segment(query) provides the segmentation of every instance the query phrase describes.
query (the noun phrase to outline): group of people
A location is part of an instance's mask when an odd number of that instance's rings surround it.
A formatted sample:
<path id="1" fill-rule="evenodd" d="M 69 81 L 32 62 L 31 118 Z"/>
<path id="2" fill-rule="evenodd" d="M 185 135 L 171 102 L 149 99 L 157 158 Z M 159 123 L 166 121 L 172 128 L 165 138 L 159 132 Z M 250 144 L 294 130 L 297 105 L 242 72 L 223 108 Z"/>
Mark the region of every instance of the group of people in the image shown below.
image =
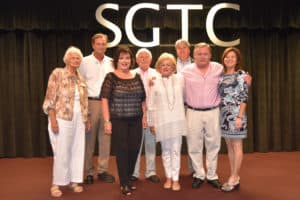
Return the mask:
<path id="1" fill-rule="evenodd" d="M 112 59 L 105 55 L 108 39 L 105 34 L 99 33 L 93 36 L 91 42 L 93 50 L 91 55 L 84 57 L 77 47 L 70 47 L 66 50 L 63 60 L 66 67 L 54 69 L 49 78 L 43 109 L 49 117 L 48 129 L 54 157 L 52 185 L 50 189 L 51 196 L 56 197 L 62 196 L 61 186 L 69 185 L 73 192 L 82 192 L 84 187 L 79 183 L 93 184 L 94 180 L 93 158 L 96 141 L 98 138 L 98 153 L 97 176 L 100 181 L 112 183 L 116 181 L 114 176 L 108 173 L 108 167 L 111 143 L 114 143 L 121 193 L 125 195 L 131 195 L 136 188 L 134 181 L 139 179 L 140 158 L 144 143 L 146 162 L 146 179 L 155 183 L 161 182 L 156 173 L 155 163 L 156 151 L 156 142 L 160 142 L 162 149 L 162 159 L 166 177 L 163 187 L 178 192 L 181 188 L 179 181 L 182 136 L 186 137 L 188 152 L 189 169 L 193 176 L 192 188 L 199 188 L 205 179 L 214 187 L 226 192 L 234 191 L 240 187 L 240 180 L 239 173 L 242 162 L 243 152 L 242 139 L 247 137 L 247 119 L 245 113 L 248 95 L 248 87 L 251 83 L 251 78 L 241 69 L 242 63 L 240 51 L 234 47 L 226 48 L 222 56 L 222 64 L 211 61 L 211 47 L 205 43 L 199 43 L 194 46 L 193 60 L 190 56 L 190 45 L 187 40 L 180 39 L 175 44 L 177 59 L 170 53 L 161 53 L 155 64 L 155 69 L 151 68 L 152 58 L 151 52 L 145 48 L 139 49 L 134 57 L 129 47 L 121 45 L 117 48 Z M 230 168 L 230 177 L 222 186 L 216 173 L 217 167 L 218 153 L 221 145 L 221 135 L 226 139 Z M 203 165 L 203 148 L 204 144 L 206 149 L 206 172 Z M 138 67 L 134 70 L 135 58 Z"/>

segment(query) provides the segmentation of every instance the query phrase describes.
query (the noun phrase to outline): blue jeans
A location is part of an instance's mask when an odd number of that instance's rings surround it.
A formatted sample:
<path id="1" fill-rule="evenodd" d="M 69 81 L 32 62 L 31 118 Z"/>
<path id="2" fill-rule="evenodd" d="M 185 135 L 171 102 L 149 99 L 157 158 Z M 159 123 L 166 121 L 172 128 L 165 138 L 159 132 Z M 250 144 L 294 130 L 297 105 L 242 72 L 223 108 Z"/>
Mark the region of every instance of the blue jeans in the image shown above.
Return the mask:
<path id="1" fill-rule="evenodd" d="M 148 177 L 153 176 L 151 175 L 156 175 L 156 166 L 155 162 L 156 156 L 156 142 L 155 135 L 151 134 L 150 129 L 148 128 L 144 129 L 143 130 L 143 135 L 141 145 L 137 159 L 134 171 L 133 176 L 138 177 L 140 176 L 140 161 L 141 153 L 143 148 L 143 144 L 145 144 L 145 151 L 146 165 L 146 169 L 145 176 Z"/>

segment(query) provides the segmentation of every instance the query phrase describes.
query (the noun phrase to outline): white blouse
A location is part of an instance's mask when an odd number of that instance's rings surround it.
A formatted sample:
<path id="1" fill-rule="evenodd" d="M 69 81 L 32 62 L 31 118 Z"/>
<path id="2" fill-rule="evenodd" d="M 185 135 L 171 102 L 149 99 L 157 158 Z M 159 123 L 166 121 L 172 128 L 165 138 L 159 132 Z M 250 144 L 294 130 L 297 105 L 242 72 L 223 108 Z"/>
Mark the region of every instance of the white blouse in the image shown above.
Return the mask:
<path id="1" fill-rule="evenodd" d="M 156 141 L 161 141 L 179 136 L 186 135 L 186 122 L 184 105 L 183 98 L 184 78 L 179 74 L 172 74 L 167 78 L 163 78 L 160 74 L 154 82 L 154 86 L 150 87 L 149 95 L 147 101 L 148 117 L 148 126 L 154 126 L 155 129 Z"/>

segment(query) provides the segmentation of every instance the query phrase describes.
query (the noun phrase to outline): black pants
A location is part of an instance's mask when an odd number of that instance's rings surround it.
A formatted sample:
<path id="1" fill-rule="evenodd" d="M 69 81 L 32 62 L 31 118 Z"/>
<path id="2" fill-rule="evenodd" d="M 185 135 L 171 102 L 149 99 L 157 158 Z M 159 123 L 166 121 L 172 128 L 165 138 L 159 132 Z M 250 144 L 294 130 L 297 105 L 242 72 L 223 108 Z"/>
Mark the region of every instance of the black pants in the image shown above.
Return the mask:
<path id="1" fill-rule="evenodd" d="M 141 145 L 142 133 L 142 118 L 131 118 L 129 119 L 111 119 L 112 125 L 112 137 L 115 148 L 117 165 L 120 182 L 121 185 L 128 185 L 130 176 L 132 176 L 139 151 Z"/>

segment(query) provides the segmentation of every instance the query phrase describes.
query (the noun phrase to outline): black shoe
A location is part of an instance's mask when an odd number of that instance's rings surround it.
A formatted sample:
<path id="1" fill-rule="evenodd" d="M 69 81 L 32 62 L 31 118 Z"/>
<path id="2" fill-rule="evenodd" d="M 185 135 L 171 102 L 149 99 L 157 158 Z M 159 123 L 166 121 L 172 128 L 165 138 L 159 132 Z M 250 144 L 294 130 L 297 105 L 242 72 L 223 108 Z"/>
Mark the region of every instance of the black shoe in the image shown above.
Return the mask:
<path id="1" fill-rule="evenodd" d="M 104 173 L 99 173 L 98 175 L 98 179 L 103 182 L 110 183 L 114 183 L 115 181 L 115 180 L 114 176 L 106 172 L 102 172 Z"/>
<path id="2" fill-rule="evenodd" d="M 88 184 L 93 184 L 93 176 L 91 175 L 87 175 L 86 180 L 85 178 L 85 183 Z"/>
<path id="3" fill-rule="evenodd" d="M 160 178 L 156 175 L 150 175 L 152 176 L 145 178 L 148 180 L 154 183 L 159 183 L 160 182 Z"/>
<path id="4" fill-rule="evenodd" d="M 189 176 L 192 177 L 193 177 L 193 176 L 195 172 L 193 171 L 189 173 Z"/>
<path id="5" fill-rule="evenodd" d="M 121 186 L 121 189 L 120 187 L 122 194 L 123 194 L 127 196 L 131 195 L 132 194 L 132 190 L 131 189 L 128 185 L 123 185 L 125 186 Z"/>
<path id="6" fill-rule="evenodd" d="M 138 180 L 138 177 L 134 176 L 131 176 L 130 179 L 130 181 L 134 182 Z"/>
<path id="7" fill-rule="evenodd" d="M 240 186 L 240 183 L 234 184 L 236 185 L 231 185 L 227 183 L 223 184 L 223 186 L 221 187 L 221 191 L 226 192 L 231 192 L 235 190 L 239 190 Z"/>
<path id="8" fill-rule="evenodd" d="M 195 178 L 194 176 L 192 184 L 192 188 L 197 189 L 195 188 L 199 188 L 203 183 L 205 181 L 199 178 Z"/>
<path id="9" fill-rule="evenodd" d="M 212 186 L 218 189 L 220 189 L 222 185 L 221 184 L 219 180 L 218 179 L 210 180 L 207 179 L 207 183 L 211 184 Z"/>
<path id="10" fill-rule="evenodd" d="M 137 189 L 137 188 L 133 183 L 132 181 L 129 181 L 128 185 L 129 187 L 132 191 Z"/>

